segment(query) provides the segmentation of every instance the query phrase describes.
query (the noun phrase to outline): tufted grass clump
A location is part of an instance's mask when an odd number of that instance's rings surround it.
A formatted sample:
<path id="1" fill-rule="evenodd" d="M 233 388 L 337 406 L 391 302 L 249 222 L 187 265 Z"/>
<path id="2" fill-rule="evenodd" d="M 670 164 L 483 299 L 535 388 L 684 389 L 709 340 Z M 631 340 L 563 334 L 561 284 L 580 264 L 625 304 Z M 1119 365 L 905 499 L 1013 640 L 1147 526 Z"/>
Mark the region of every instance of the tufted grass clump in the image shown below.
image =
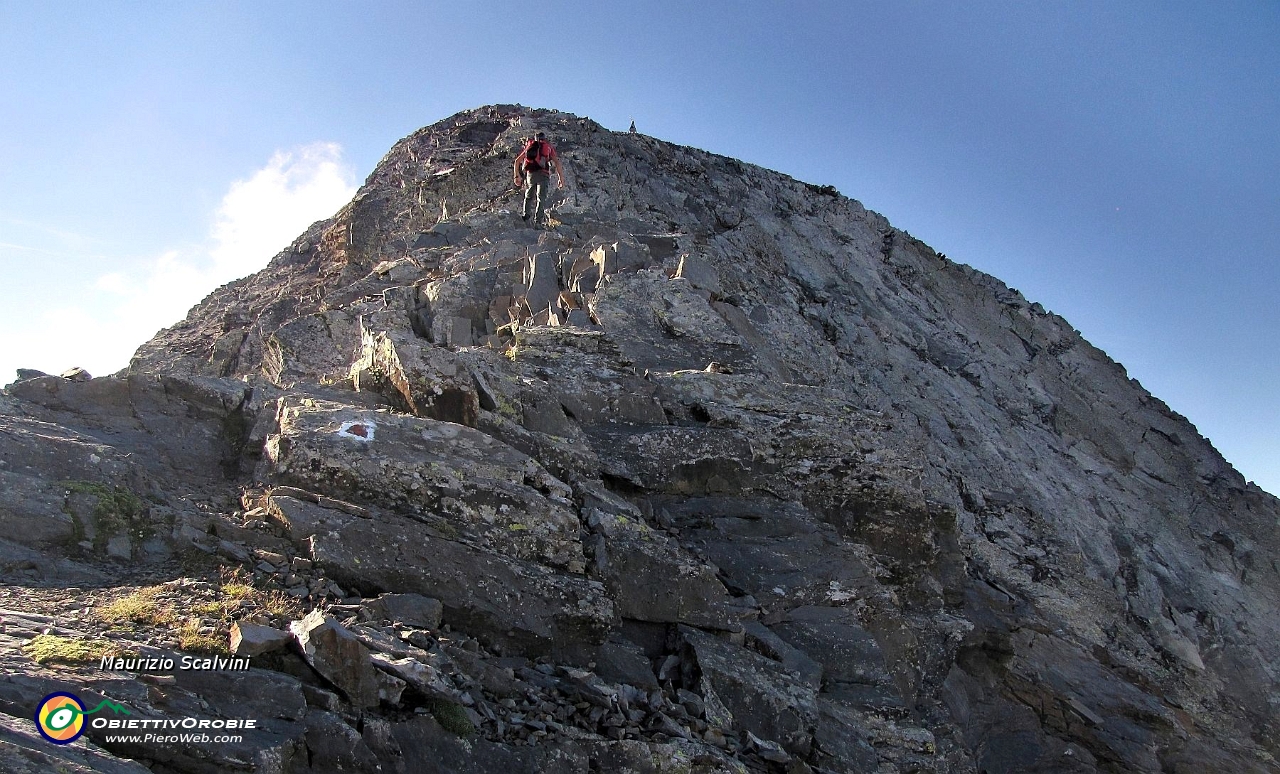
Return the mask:
<path id="1" fill-rule="evenodd" d="M 200 653 L 225 655 L 229 653 L 229 643 L 225 637 L 220 637 L 214 634 L 201 633 L 201 623 L 199 618 L 190 618 L 181 625 L 176 631 L 179 648 L 184 651 Z"/>
<path id="2" fill-rule="evenodd" d="M 162 626 L 172 623 L 174 615 L 170 606 L 161 604 L 158 599 L 159 594 L 164 590 L 160 587 L 145 587 L 96 609 L 95 614 L 103 622 L 114 625 L 120 625 L 128 623 Z"/>
<path id="3" fill-rule="evenodd" d="M 465 737 L 475 733 L 476 729 L 463 708 L 459 705 L 441 698 L 431 697 L 425 705 L 437 722 L 447 731 L 457 736 Z"/>
<path id="4" fill-rule="evenodd" d="M 224 599 L 238 601 L 246 605 L 257 607 L 276 617 L 299 618 L 303 613 L 303 607 L 300 601 L 279 590 L 265 590 L 253 585 L 253 577 L 241 568 L 223 570 L 219 589 Z"/>
<path id="5" fill-rule="evenodd" d="M 222 584 L 220 588 L 222 594 L 231 599 L 236 600 L 250 600 L 259 592 L 256 588 L 250 584 L 242 581 L 232 580 Z"/>
<path id="6" fill-rule="evenodd" d="M 41 633 L 22 646 L 23 652 L 39 664 L 53 663 L 78 664 L 100 662 L 103 657 L 116 655 L 119 651 L 118 647 L 104 641 L 78 637 L 67 637 Z"/>

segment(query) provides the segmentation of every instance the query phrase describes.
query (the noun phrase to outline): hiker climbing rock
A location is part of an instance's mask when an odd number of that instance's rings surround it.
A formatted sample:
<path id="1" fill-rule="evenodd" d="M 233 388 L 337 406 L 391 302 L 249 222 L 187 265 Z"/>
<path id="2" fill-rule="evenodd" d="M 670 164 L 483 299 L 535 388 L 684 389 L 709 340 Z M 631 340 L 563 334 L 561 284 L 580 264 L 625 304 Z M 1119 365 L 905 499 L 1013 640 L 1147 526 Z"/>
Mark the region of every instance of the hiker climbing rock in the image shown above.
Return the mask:
<path id="1" fill-rule="evenodd" d="M 526 143 L 525 147 L 516 158 L 513 167 L 513 173 L 516 186 L 524 185 L 524 196 L 522 218 L 535 226 L 543 220 L 550 189 L 550 176 L 553 166 L 557 175 L 558 187 L 563 188 L 565 177 L 563 168 L 554 147 L 546 138 L 545 133 L 539 132 Z"/>

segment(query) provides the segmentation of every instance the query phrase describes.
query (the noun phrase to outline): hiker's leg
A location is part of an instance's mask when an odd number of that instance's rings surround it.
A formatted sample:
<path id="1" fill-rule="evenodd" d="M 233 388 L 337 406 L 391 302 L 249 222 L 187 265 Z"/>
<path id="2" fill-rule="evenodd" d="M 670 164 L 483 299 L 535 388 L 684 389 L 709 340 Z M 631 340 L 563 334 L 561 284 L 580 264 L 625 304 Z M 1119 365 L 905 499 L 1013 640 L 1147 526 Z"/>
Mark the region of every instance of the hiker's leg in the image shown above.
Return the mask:
<path id="1" fill-rule="evenodd" d="M 531 198 L 536 195 L 537 187 L 534 174 L 526 172 L 525 181 L 522 217 L 527 220 L 532 216 L 536 210 L 536 206 L 531 208 Z"/>
<path id="2" fill-rule="evenodd" d="M 550 188 L 550 180 L 549 175 L 542 175 L 539 182 L 538 211 L 537 217 L 539 222 L 546 223 L 546 205 Z"/>
<path id="3" fill-rule="evenodd" d="M 545 172 L 537 172 L 530 175 L 531 180 L 536 188 L 536 211 L 533 220 L 535 224 L 543 221 L 543 217 L 545 213 L 545 208 L 550 188 L 550 175 Z"/>

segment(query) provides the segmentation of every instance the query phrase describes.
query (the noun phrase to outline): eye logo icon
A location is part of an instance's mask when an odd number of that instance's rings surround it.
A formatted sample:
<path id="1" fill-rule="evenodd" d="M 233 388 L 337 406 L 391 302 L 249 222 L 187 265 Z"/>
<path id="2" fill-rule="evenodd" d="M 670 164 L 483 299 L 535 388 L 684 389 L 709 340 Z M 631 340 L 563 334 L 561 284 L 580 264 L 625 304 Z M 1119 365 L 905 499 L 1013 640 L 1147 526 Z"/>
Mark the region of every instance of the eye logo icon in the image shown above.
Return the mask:
<path id="1" fill-rule="evenodd" d="M 54 693 L 44 698 L 39 706 L 35 716 L 38 729 L 47 740 L 56 744 L 69 744 L 84 732 L 84 706 L 75 695 L 67 693 Z"/>
<path id="2" fill-rule="evenodd" d="M 55 744 L 64 745 L 72 742 L 84 733 L 85 723 L 84 717 L 100 710 L 104 707 L 109 707 L 118 714 L 130 714 L 128 710 L 121 705 L 105 700 L 92 710 L 86 710 L 78 697 L 71 693 L 58 692 L 46 696 L 39 705 L 34 717 L 39 731 L 45 739 Z"/>

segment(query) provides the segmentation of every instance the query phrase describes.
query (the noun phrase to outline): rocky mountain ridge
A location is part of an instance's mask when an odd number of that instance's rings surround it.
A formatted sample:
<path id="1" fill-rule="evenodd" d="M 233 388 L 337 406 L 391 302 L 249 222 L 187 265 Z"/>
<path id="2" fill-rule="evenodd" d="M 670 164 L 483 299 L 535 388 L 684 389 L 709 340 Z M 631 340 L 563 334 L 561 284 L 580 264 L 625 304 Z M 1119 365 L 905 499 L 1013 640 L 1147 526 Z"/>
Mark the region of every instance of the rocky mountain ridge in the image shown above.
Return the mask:
<path id="1" fill-rule="evenodd" d="M 1280 502 L 1245 482 L 1196 431 L 1059 318 L 989 276 L 952 262 L 833 189 L 557 112 L 498 105 L 461 113 L 397 142 L 346 208 L 309 229 L 259 273 L 221 288 L 140 349 L 125 373 L 86 381 L 39 375 L 11 384 L 0 399 L 0 557 L 6 589 L 0 709 L 20 719 L 57 688 L 129 703 L 142 713 L 264 718 L 237 746 L 109 744 L 57 749 L 10 722 L 0 740 L 16 761 L 63 753 L 63 766 L 109 771 L 451 771 L 1122 772 L 1275 771 L 1280 617 L 1276 542 Z M 252 671 L 133 675 L 38 650 L 51 642 L 161 653 L 229 649 L 252 659 Z M 522 137 L 543 129 L 564 157 L 569 179 L 544 231 L 525 227 L 508 176 Z"/>

